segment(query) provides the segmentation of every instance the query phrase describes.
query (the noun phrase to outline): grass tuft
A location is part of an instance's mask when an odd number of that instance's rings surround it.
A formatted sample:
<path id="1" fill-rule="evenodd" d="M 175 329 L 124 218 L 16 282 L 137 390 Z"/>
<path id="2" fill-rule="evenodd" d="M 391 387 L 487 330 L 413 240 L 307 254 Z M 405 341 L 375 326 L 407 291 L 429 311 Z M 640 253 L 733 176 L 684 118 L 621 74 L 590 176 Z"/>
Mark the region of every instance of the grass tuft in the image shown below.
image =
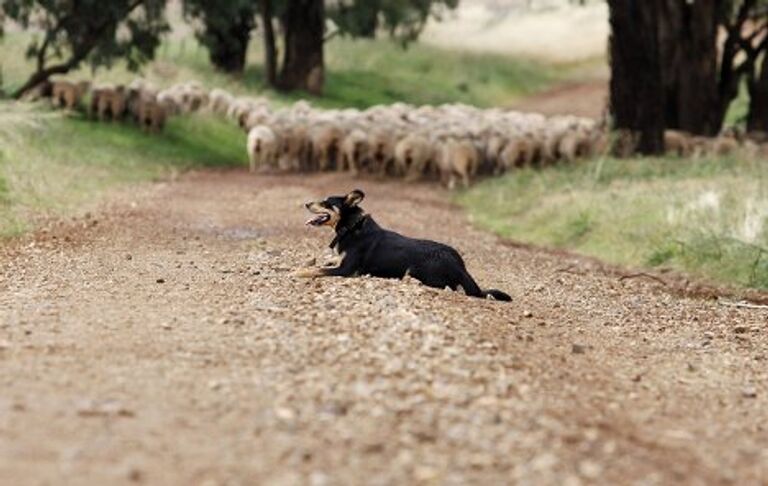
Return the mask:
<path id="1" fill-rule="evenodd" d="M 521 170 L 497 179 L 488 179 L 456 197 L 478 225 L 506 237 L 529 243 L 573 250 L 618 264 L 676 269 L 720 281 L 764 289 L 768 287 L 768 175 L 763 168 L 765 162 L 734 157 L 709 159 L 697 161 L 674 158 L 657 158 L 622 160 L 607 158 L 539 170 Z"/>
<path id="2" fill-rule="evenodd" d="M 5 139 L 0 152 L 0 236 L 14 235 L 24 231 L 39 214 L 66 214 L 87 203 L 110 188 L 151 180 L 163 179 L 173 172 L 196 167 L 222 167 L 241 166 L 247 162 L 245 152 L 245 135 L 235 126 L 228 122 L 203 115 L 172 119 L 162 135 L 146 134 L 130 123 L 96 123 L 76 115 L 37 118 L 36 122 L 17 126 L 12 137 Z M 0 102 L 0 112 L 9 104 Z"/>

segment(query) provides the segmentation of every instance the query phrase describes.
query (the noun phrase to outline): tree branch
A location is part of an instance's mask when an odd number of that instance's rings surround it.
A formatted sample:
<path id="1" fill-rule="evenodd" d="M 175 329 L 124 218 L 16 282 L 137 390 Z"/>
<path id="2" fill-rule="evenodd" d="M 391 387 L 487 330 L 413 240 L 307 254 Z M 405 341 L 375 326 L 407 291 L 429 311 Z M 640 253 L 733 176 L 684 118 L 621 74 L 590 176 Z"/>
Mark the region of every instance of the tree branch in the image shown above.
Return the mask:
<path id="1" fill-rule="evenodd" d="M 735 20 L 733 24 L 726 26 L 729 34 L 734 33 L 737 35 L 740 35 L 742 27 L 746 21 L 749 17 L 749 13 L 755 7 L 756 0 L 745 0 L 740 7 Z"/>
<path id="2" fill-rule="evenodd" d="M 332 32 L 324 36 L 323 41 L 324 44 L 340 34 L 340 29 L 337 29 Z"/>
<path id="3" fill-rule="evenodd" d="M 740 7 L 733 22 L 729 22 L 728 16 L 722 22 L 726 29 L 727 33 L 726 39 L 723 45 L 718 85 L 718 93 L 721 119 L 734 97 L 738 96 L 738 87 L 742 77 L 746 73 L 746 67 L 743 62 L 738 68 L 734 65 L 739 51 L 745 48 L 743 44 L 742 30 L 745 23 L 749 18 L 750 12 L 755 8 L 756 0 L 745 0 Z"/>
<path id="4" fill-rule="evenodd" d="M 46 68 L 43 67 L 45 63 L 45 52 L 55 37 L 51 34 L 59 32 L 63 26 L 63 20 L 70 18 L 66 15 L 60 19 L 55 27 L 46 33 L 46 39 L 37 55 L 38 65 L 36 72 L 32 74 L 28 80 L 12 94 L 13 98 L 19 99 L 28 91 L 34 88 L 41 83 L 45 82 L 52 76 L 58 74 L 65 74 L 79 65 L 96 46 L 100 38 L 112 23 L 112 18 L 108 19 L 94 29 L 93 33 L 79 46 L 73 47 L 73 53 L 68 61 Z M 123 15 L 115 21 L 116 23 L 130 15 L 134 10 L 144 3 L 145 0 L 134 0 L 126 9 Z"/>

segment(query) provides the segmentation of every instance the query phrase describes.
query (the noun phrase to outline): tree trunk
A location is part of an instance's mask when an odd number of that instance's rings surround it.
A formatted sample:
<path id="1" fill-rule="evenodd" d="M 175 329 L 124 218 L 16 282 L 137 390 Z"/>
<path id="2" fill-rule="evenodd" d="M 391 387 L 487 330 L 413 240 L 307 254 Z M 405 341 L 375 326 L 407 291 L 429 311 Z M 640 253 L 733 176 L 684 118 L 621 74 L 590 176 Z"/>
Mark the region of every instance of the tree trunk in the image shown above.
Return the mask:
<path id="1" fill-rule="evenodd" d="M 663 153 L 664 109 L 664 86 L 659 42 L 657 30 L 661 0 L 609 0 L 609 18 L 611 27 L 610 48 L 611 73 L 610 88 L 610 102 L 615 128 L 629 132 L 637 141 L 636 148 L 640 153 L 650 155 Z"/>
<path id="2" fill-rule="evenodd" d="M 216 68 L 227 73 L 242 73 L 245 67 L 248 46 L 250 41 L 251 32 L 254 26 L 252 13 L 248 8 L 238 12 L 236 21 L 228 25 L 226 31 L 209 31 L 209 35 L 213 38 L 213 42 L 210 46 L 209 56 L 211 61 Z"/>
<path id="3" fill-rule="evenodd" d="M 284 32 L 284 60 L 279 81 L 279 88 L 287 90 L 303 89 L 314 95 L 322 95 L 324 80 L 323 40 L 324 34 L 324 0 L 289 0 L 282 20 Z"/>
<path id="4" fill-rule="evenodd" d="M 721 128 L 722 118 L 718 116 L 720 100 L 718 94 L 718 51 L 717 47 L 718 15 L 722 0 L 699 0 L 692 2 L 685 0 L 663 0 L 660 4 L 658 35 L 665 94 L 665 126 L 699 135 L 716 135 Z"/>
<path id="5" fill-rule="evenodd" d="M 273 87 L 277 87 L 277 59 L 278 55 L 276 46 L 274 29 L 272 21 L 273 17 L 273 12 L 271 0 L 261 0 L 261 6 L 262 26 L 264 34 L 265 68 L 265 72 L 266 80 L 269 86 Z"/>
<path id="6" fill-rule="evenodd" d="M 747 128 L 749 132 L 760 132 L 763 134 L 768 134 L 768 51 L 763 56 L 760 73 L 756 80 L 750 88 L 750 102 L 747 123 Z"/>

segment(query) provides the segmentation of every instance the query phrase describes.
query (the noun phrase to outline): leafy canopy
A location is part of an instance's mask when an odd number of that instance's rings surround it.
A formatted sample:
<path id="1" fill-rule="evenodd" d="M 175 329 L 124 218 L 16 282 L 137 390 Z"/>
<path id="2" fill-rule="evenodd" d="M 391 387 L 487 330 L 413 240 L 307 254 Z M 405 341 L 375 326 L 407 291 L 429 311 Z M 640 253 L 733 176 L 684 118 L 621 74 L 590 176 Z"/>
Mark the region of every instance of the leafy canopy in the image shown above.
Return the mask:
<path id="1" fill-rule="evenodd" d="M 0 0 L 0 15 L 36 33 L 26 52 L 28 57 L 36 60 L 36 72 L 24 88 L 30 88 L 54 74 L 61 74 L 78 67 L 84 61 L 95 69 L 102 66 L 109 67 L 117 60 L 124 60 L 133 71 L 152 58 L 162 36 L 169 28 L 164 16 L 165 0 Z"/>

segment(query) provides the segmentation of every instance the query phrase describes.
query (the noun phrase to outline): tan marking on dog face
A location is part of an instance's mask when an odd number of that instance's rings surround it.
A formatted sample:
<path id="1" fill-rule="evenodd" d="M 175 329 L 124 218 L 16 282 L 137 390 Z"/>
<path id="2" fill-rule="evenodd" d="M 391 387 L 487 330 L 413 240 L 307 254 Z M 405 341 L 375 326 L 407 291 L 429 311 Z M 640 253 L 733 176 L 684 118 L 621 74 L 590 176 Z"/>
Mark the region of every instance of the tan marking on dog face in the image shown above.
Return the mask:
<path id="1" fill-rule="evenodd" d="M 314 226 L 329 226 L 334 229 L 339 221 L 341 216 L 339 209 L 333 206 L 327 206 L 321 201 L 316 201 L 307 204 L 306 206 L 309 211 L 317 216 L 309 220 L 306 224 Z"/>

